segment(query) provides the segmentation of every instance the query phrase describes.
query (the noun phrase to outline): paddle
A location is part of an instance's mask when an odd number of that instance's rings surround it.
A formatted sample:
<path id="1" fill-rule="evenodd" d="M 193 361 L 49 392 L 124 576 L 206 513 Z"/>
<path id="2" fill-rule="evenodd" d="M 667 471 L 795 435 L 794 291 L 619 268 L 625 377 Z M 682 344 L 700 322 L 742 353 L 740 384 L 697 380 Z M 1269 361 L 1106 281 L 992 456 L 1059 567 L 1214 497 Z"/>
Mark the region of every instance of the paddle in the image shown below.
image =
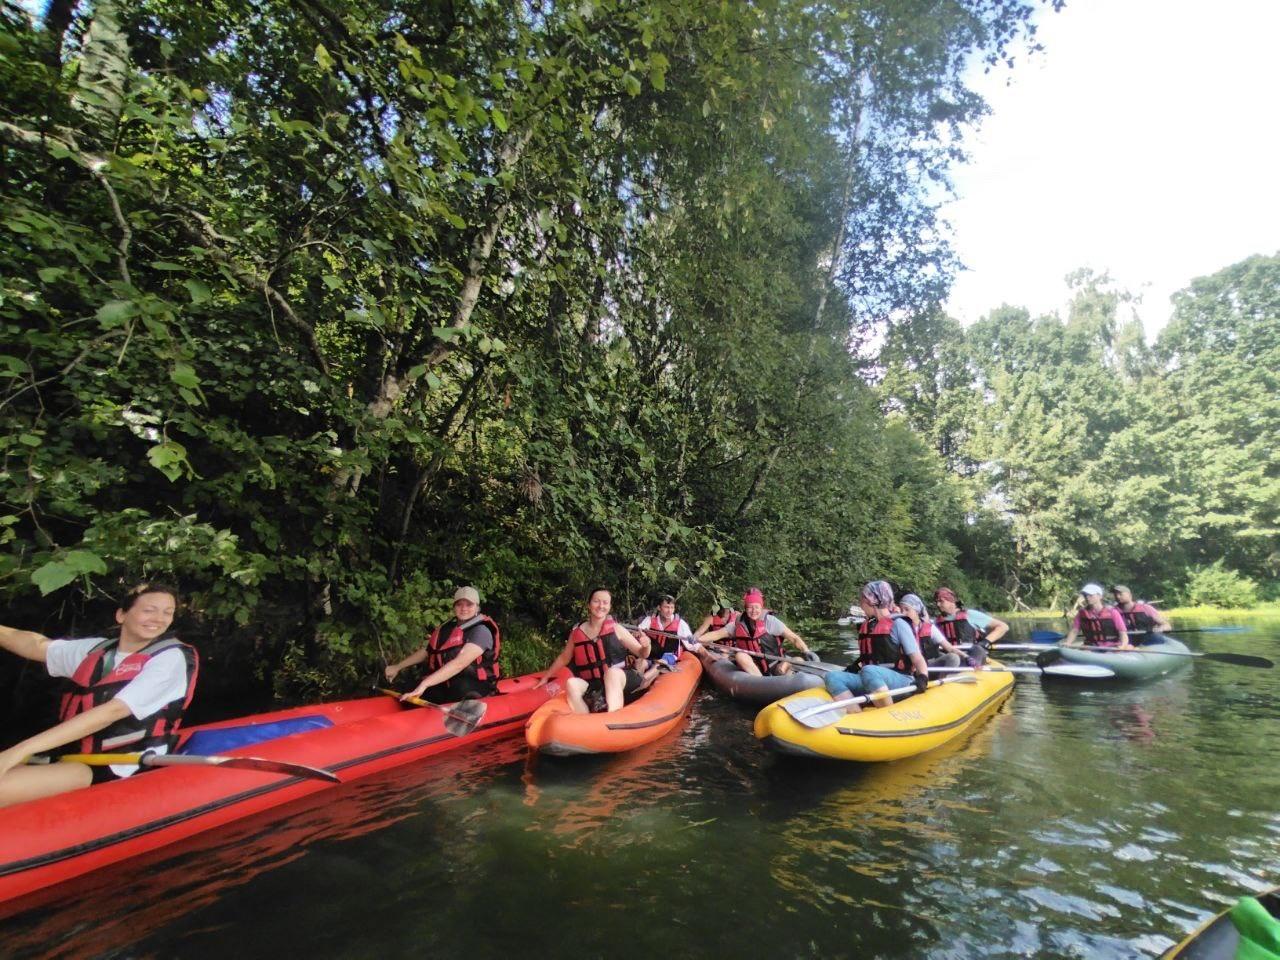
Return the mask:
<path id="1" fill-rule="evenodd" d="M 703 644 L 727 654 L 746 653 L 752 657 L 760 657 L 766 660 L 790 664 L 795 667 L 820 674 L 845 669 L 842 666 L 818 661 L 809 661 L 770 654 L 762 652 L 758 653 L 745 651 L 740 648 L 714 642 Z"/>
<path id="2" fill-rule="evenodd" d="M 812 705 L 817 698 L 805 697 L 783 700 L 780 705 L 796 721 L 812 729 L 819 729 L 830 725 L 839 721 L 840 717 L 820 720 L 816 719 L 822 714 L 839 710 L 847 710 L 850 705 L 866 703 L 874 700 L 870 694 L 842 700 L 817 701 L 816 705 Z M 949 677 L 929 684 L 930 688 L 949 683 L 977 683 L 977 678 L 971 674 Z M 887 691 L 888 696 L 895 698 L 918 692 L 914 684 Z M 875 695 L 882 698 L 885 692 Z"/>
<path id="3" fill-rule="evenodd" d="M 488 704 L 479 700 L 463 700 L 452 707 L 448 707 L 415 697 L 405 697 L 399 692 L 384 688 L 374 688 L 385 694 L 418 706 L 431 707 L 445 714 L 444 724 L 446 731 L 455 736 L 462 737 L 472 732 L 486 713 Z"/>
<path id="4" fill-rule="evenodd" d="M 329 770 L 301 764 L 262 758 L 218 755 L 180 755 L 146 752 L 140 753 L 72 754 L 57 757 L 57 762 L 71 762 L 94 766 L 103 766 L 119 764 L 149 767 L 191 766 L 206 766 L 253 770 L 335 782 L 341 782 L 337 776 Z M 48 757 L 36 762 L 49 762 Z"/>
<path id="5" fill-rule="evenodd" d="M 1035 675 L 1066 676 L 1080 678 L 1093 678 L 1102 679 L 1116 676 L 1113 671 L 1103 666 L 1086 664 L 1052 664 L 1045 666 L 1007 666 L 985 669 L 980 672 Z M 937 672 L 949 673 L 970 671 L 974 668 L 958 667 L 942 667 L 930 666 L 930 673 Z"/>
<path id="6" fill-rule="evenodd" d="M 1247 667 L 1269 669 L 1274 667 L 1273 661 L 1259 656 L 1227 652 L 1201 652 L 1158 650 L 1137 646 L 1122 651 L 1113 646 L 1091 645 L 1072 646 L 1070 649 L 1076 649 L 1131 653 L 1143 653 L 1151 655 L 1187 657 Z M 1046 631 L 1032 631 L 1032 640 L 1049 641 L 1065 639 L 1063 634 Z M 1050 643 L 1042 646 L 1041 649 L 1056 648 L 1057 644 Z M 1037 649 L 1034 644 L 1021 646 L 1027 649 Z M 1006 649 L 1015 649 L 1014 645 L 1009 645 Z"/>

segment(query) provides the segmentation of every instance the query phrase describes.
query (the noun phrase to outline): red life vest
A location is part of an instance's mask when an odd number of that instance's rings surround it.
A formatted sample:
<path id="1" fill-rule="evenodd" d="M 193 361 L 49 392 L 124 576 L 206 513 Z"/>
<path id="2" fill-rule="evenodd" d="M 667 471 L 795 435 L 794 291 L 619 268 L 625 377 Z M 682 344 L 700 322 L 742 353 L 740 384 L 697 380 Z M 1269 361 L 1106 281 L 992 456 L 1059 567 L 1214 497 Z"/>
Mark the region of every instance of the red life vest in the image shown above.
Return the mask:
<path id="1" fill-rule="evenodd" d="M 711 624 L 710 629 L 714 630 L 722 628 L 736 621 L 740 614 L 735 610 L 731 609 L 726 615 L 722 616 L 717 612 L 711 615 Z"/>
<path id="2" fill-rule="evenodd" d="M 761 655 L 780 656 L 782 652 L 779 641 L 766 632 L 766 621 L 773 611 L 766 611 L 758 621 L 751 621 L 744 612 L 733 621 L 733 632 L 729 639 L 733 646 L 748 653 L 760 669 L 762 674 L 768 675 L 772 664 Z"/>
<path id="3" fill-rule="evenodd" d="M 1145 604 L 1145 601 L 1134 601 L 1134 610 L 1127 611 L 1122 607 L 1116 608 L 1122 615 L 1129 631 L 1139 631 L 1150 632 L 1154 630 L 1157 621 L 1145 611 L 1137 609 L 1139 604 Z"/>
<path id="4" fill-rule="evenodd" d="M 870 617 L 859 627 L 859 665 L 892 665 L 894 669 L 905 672 L 907 668 L 906 659 L 898 642 L 892 635 L 894 621 L 903 617 L 891 616 L 886 618 Z"/>
<path id="5" fill-rule="evenodd" d="M 1091 616 L 1088 610 L 1080 610 L 1080 629 L 1085 645 L 1114 645 L 1119 643 L 1119 634 L 1109 613 L 1113 608 L 1108 605 L 1098 612 L 1098 617 Z"/>
<path id="6" fill-rule="evenodd" d="M 678 633 L 681 623 L 681 619 L 677 613 L 668 624 L 663 625 L 659 616 L 655 614 L 650 617 L 651 625 L 645 631 L 652 643 L 650 658 L 657 659 L 668 653 L 672 653 L 678 658 L 683 655 L 684 646 L 677 636 L 666 636 L 667 633 L 674 634 Z"/>
<path id="7" fill-rule="evenodd" d="M 606 671 L 610 665 L 624 659 L 626 654 L 616 636 L 614 620 L 610 617 L 605 619 L 596 638 L 589 637 L 585 632 L 582 624 L 575 626 L 570 635 L 570 640 L 573 645 L 573 655 L 569 666 L 575 675 L 588 682 L 603 681 Z"/>
<path id="8" fill-rule="evenodd" d="M 469 674 L 482 683 L 496 682 L 502 676 L 499 661 L 501 648 L 500 631 L 496 622 L 486 615 L 479 615 L 461 624 L 455 619 L 448 620 L 433 631 L 426 646 L 426 666 L 429 673 L 435 671 L 457 657 L 466 640 L 466 636 L 473 627 L 484 624 L 493 634 L 493 650 L 484 650 L 480 658 L 463 670 L 458 676 Z"/>
<path id="9" fill-rule="evenodd" d="M 967 613 L 964 609 L 957 609 L 954 615 L 947 617 L 941 617 L 935 621 L 946 640 L 953 645 L 970 644 L 985 638 L 985 633 L 976 629 L 968 620 Z"/>
<path id="10" fill-rule="evenodd" d="M 106 656 L 120 645 L 118 638 L 105 639 L 93 647 L 69 680 L 71 688 L 62 698 L 59 719 L 65 721 L 110 700 L 138 675 L 151 658 L 167 650 L 179 648 L 186 662 L 187 683 L 184 694 L 153 713 L 140 719 L 130 715 L 80 740 L 78 750 L 83 753 L 117 752 L 121 747 L 128 746 L 131 752 L 142 752 L 162 746 L 172 750 L 176 745 L 182 717 L 193 696 L 198 673 L 198 655 L 195 649 L 173 637 L 161 637 L 144 647 L 119 659 L 110 671 L 106 671 Z"/>

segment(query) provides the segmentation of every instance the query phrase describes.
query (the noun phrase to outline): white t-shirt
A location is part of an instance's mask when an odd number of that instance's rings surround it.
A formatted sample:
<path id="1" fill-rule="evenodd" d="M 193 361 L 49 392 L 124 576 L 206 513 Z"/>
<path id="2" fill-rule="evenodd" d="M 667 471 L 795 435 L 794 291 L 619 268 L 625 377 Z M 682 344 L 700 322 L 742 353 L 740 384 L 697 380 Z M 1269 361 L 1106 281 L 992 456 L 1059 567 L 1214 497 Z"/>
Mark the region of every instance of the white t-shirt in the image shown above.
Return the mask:
<path id="1" fill-rule="evenodd" d="M 149 658 L 135 677 L 116 693 L 114 699 L 120 699 L 129 709 L 135 719 L 140 719 L 156 712 L 171 702 L 185 697 L 187 686 L 187 661 L 179 648 L 169 648 Z M 46 665 L 49 676 L 71 678 L 89 654 L 104 638 L 99 637 L 73 640 L 54 640 L 47 646 Z M 118 776 L 130 776 L 138 770 L 137 765 L 111 765 L 111 770 Z M 153 749 L 157 753 L 166 753 L 168 748 L 163 745 Z M 117 662 L 123 658 L 117 648 L 116 655 Z"/>

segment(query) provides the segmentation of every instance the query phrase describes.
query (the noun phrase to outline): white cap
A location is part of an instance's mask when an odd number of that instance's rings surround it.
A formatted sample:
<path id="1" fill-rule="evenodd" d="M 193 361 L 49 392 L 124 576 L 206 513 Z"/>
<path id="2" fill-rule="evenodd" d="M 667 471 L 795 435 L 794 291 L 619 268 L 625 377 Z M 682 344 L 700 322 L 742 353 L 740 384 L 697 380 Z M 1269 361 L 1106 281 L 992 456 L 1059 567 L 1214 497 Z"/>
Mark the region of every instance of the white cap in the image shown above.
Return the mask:
<path id="1" fill-rule="evenodd" d="M 1104 593 L 1103 587 L 1096 583 L 1086 583 L 1081 589 L 1081 593 L 1086 596 L 1093 595 L 1102 596 Z"/>

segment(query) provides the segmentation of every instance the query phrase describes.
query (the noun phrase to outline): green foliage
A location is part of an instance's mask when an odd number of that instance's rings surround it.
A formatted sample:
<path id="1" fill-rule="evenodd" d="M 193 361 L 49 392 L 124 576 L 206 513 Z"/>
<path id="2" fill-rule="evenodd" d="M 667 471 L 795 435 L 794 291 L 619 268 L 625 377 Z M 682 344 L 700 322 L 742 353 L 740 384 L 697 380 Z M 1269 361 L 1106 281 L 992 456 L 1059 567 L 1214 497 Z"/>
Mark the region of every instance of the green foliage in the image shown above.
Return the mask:
<path id="1" fill-rule="evenodd" d="M 1212 564 L 1189 570 L 1185 594 L 1186 604 L 1194 606 L 1212 606 L 1224 608 L 1237 607 L 1251 607 L 1259 601 L 1258 585 L 1252 580 L 1225 566 L 1220 559 Z"/>
<path id="2" fill-rule="evenodd" d="M 936 304 L 954 262 L 937 235 L 936 208 L 961 127 L 984 109 L 963 83 L 970 56 L 998 59 L 1027 25 L 1029 4 L 887 0 L 854 7 L 599 1 L 582 5 L 220 0 L 201 5 L 101 0 L 63 38 L 6 4 L 0 65 L 0 597 L 29 623 L 79 610 L 143 575 L 181 579 L 213 662 L 249 663 L 278 688 L 309 696 L 363 685 L 387 655 L 402 655 L 446 612 L 453 585 L 473 581 L 505 621 L 559 626 L 578 612 L 587 588 L 605 581 L 629 610 L 670 589 L 700 601 L 756 580 L 795 613 L 844 606 L 857 579 L 883 573 L 921 583 L 948 568 L 961 499 L 969 494 L 899 422 L 882 423 L 856 351 L 885 317 Z M 511 652 L 550 650 L 516 640 Z"/>

